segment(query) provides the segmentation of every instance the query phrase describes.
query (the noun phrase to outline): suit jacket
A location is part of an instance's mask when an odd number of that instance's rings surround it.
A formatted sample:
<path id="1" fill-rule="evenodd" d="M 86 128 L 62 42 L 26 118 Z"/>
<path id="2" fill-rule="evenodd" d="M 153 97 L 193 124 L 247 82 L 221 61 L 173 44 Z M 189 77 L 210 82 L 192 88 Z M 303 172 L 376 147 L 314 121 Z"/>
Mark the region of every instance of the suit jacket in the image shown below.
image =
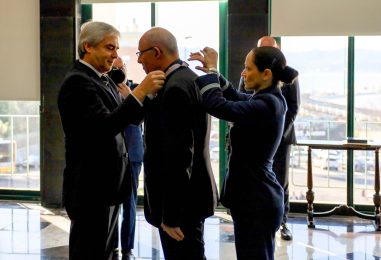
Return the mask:
<path id="1" fill-rule="evenodd" d="M 283 214 L 283 189 L 276 179 L 275 174 L 272 170 L 272 161 L 281 139 L 287 106 L 281 91 L 276 85 L 260 91 L 254 95 L 245 94 L 238 91 L 222 78 L 215 75 L 200 76 L 196 81 L 201 90 L 203 103 L 209 113 L 218 118 L 233 122 L 230 133 L 231 143 L 231 152 L 229 160 L 228 172 L 225 178 L 225 182 L 221 194 L 221 203 L 227 207 L 253 212 L 257 215 L 265 215 L 272 218 L 280 218 Z"/>
<path id="2" fill-rule="evenodd" d="M 284 97 L 286 101 L 288 109 L 286 113 L 285 124 L 282 138 L 281 143 L 287 145 L 296 144 L 296 137 L 294 127 L 294 122 L 299 109 L 300 103 L 300 91 L 298 79 L 296 78 L 292 83 L 288 84 L 283 84 L 281 90 Z M 246 93 L 252 93 L 244 89 L 244 82 L 242 76 L 239 83 L 239 91 Z"/>
<path id="3" fill-rule="evenodd" d="M 167 76 L 164 87 L 150 103 L 146 115 L 144 123 L 145 152 L 144 161 L 145 185 L 144 189 L 145 215 L 148 222 L 155 226 L 159 227 L 161 223 L 174 227 L 183 225 L 184 216 L 186 215 L 200 219 L 213 215 L 217 200 L 216 186 L 211 168 L 209 153 L 209 133 L 210 129 L 208 116 L 200 106 L 200 94 L 193 81 L 198 76 L 187 67 L 182 66 Z"/>
<path id="4" fill-rule="evenodd" d="M 140 125 L 135 125 L 131 124 L 124 130 L 126 140 L 126 144 L 129 157 L 129 161 L 143 163 L 144 148 L 142 132 L 142 126 Z M 136 88 L 139 85 L 134 83 L 130 80 L 129 81 L 128 79 L 127 84 L 131 89 L 132 90 Z"/>
<path id="5" fill-rule="evenodd" d="M 282 139 L 282 144 L 288 144 L 286 145 L 296 144 L 296 137 L 294 127 L 294 122 L 296 118 L 299 109 L 300 103 L 300 92 L 298 79 L 296 78 L 292 83 L 288 84 L 284 84 L 281 89 L 284 97 L 287 103 L 288 109 L 286 113 L 284 129 Z"/>
<path id="6" fill-rule="evenodd" d="M 62 84 L 58 98 L 58 107 L 65 136 L 66 160 L 66 166 L 64 170 L 63 197 L 63 203 L 71 218 L 81 208 L 86 207 L 115 205 L 121 203 L 130 185 L 130 175 L 126 174 L 128 160 L 123 133 L 126 126 L 131 123 L 138 124 L 142 121 L 144 114 L 143 108 L 135 98 L 130 95 L 119 105 L 112 93 L 93 70 L 80 62 L 76 61 L 73 68 L 67 74 Z M 114 84 L 111 80 L 109 84 Z"/>
<path id="7" fill-rule="evenodd" d="M 124 131 L 126 140 L 127 149 L 129 157 L 130 162 L 138 162 L 142 163 L 143 161 L 144 149 L 141 125 L 134 125 L 130 124 Z"/>

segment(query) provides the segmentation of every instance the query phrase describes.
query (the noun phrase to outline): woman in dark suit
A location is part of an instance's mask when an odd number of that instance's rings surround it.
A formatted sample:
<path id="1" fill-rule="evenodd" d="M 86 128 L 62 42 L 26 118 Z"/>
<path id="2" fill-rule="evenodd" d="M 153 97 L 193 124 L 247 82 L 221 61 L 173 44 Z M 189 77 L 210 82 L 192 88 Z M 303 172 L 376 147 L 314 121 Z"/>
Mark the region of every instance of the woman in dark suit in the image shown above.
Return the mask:
<path id="1" fill-rule="evenodd" d="M 202 94 L 203 105 L 210 114 L 216 117 L 233 123 L 230 133 L 231 139 L 231 152 L 229 160 L 229 168 L 221 195 L 221 202 L 225 207 L 230 208 L 234 224 L 236 250 L 238 259 L 274 259 L 274 242 L 275 234 L 281 223 L 284 209 L 283 202 L 283 188 L 277 181 L 272 168 L 273 158 L 281 139 L 287 106 L 284 98 L 279 87 L 279 82 L 291 83 L 298 74 L 295 70 L 287 66 L 285 58 L 281 51 L 273 47 L 256 47 L 247 54 L 245 62 L 245 69 L 241 72 L 244 78 L 246 90 L 255 91 L 253 95 L 240 93 L 216 71 L 217 59 L 217 51 L 207 47 L 199 53 L 192 53 L 189 60 L 200 60 L 204 67 L 196 67 L 209 74 L 198 77 L 196 81 Z"/>

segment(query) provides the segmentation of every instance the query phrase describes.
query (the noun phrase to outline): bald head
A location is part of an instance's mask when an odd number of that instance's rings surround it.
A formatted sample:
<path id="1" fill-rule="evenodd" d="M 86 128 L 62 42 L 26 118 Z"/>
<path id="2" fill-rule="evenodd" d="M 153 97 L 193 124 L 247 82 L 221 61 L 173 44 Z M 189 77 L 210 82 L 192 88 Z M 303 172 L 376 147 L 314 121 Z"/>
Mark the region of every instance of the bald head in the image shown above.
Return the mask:
<path id="1" fill-rule="evenodd" d="M 257 43 L 257 47 L 261 47 L 268 46 L 272 47 L 279 48 L 279 47 L 275 39 L 269 36 L 264 36 L 260 38 Z"/>
<path id="2" fill-rule="evenodd" d="M 114 61 L 113 66 L 114 67 L 119 68 L 123 67 L 123 61 L 119 55 Z"/>
<path id="3" fill-rule="evenodd" d="M 179 55 L 178 52 L 177 42 L 176 39 L 172 33 L 165 29 L 160 27 L 154 27 L 144 33 L 140 40 L 140 41 L 144 41 L 147 45 L 152 46 L 158 47 L 166 53 L 172 56 L 176 56 L 177 59 Z"/>

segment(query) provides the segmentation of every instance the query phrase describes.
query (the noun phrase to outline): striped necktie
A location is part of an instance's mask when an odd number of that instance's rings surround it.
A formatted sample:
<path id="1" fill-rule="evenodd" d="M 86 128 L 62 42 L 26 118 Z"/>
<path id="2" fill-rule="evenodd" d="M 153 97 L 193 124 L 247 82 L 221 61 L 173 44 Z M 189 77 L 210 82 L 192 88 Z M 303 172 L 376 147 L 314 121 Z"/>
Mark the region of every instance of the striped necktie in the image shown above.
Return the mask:
<path id="1" fill-rule="evenodd" d="M 110 92 L 117 103 L 118 104 L 120 104 L 122 101 L 120 97 L 119 93 L 110 82 L 108 77 L 104 75 L 103 75 L 100 77 L 103 82 L 105 85 L 107 90 Z"/>

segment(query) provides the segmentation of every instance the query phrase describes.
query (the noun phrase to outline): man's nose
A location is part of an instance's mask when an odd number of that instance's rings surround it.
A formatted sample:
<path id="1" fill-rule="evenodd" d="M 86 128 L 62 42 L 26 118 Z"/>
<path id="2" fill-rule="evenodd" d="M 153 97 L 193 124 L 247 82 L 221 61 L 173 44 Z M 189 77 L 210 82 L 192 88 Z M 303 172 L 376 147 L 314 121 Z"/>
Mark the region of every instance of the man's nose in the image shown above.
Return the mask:
<path id="1" fill-rule="evenodd" d="M 113 50 L 112 55 L 112 56 L 114 59 L 118 58 L 118 55 L 117 50 Z"/>

